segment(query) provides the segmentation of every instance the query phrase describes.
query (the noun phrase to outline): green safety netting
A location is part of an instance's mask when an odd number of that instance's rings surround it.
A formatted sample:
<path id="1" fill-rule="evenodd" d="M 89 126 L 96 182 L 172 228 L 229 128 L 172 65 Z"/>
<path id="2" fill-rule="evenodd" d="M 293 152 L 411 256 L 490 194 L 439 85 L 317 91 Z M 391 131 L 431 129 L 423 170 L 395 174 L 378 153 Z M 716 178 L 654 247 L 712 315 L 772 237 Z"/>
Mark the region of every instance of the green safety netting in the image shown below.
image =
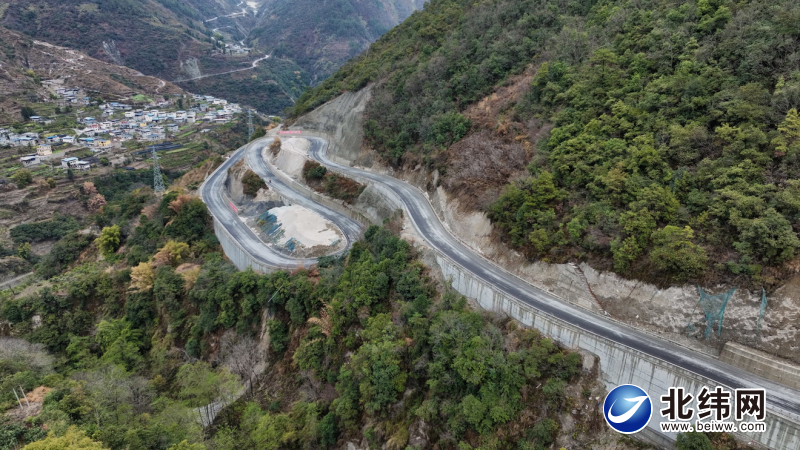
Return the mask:
<path id="1" fill-rule="evenodd" d="M 704 313 L 706 324 L 706 329 L 704 334 L 705 338 L 709 338 L 715 324 L 717 324 L 717 335 L 721 335 L 721 330 L 725 309 L 729 300 L 738 288 L 734 288 L 724 293 L 713 295 L 706 292 L 698 286 L 700 297 L 698 302 Z M 690 322 L 687 326 L 690 332 L 695 329 Z"/>
<path id="2" fill-rule="evenodd" d="M 767 305 L 767 299 L 766 294 L 764 289 L 762 287 L 762 299 L 757 326 L 757 331 L 760 336 L 761 332 L 761 329 L 762 321 Z"/>

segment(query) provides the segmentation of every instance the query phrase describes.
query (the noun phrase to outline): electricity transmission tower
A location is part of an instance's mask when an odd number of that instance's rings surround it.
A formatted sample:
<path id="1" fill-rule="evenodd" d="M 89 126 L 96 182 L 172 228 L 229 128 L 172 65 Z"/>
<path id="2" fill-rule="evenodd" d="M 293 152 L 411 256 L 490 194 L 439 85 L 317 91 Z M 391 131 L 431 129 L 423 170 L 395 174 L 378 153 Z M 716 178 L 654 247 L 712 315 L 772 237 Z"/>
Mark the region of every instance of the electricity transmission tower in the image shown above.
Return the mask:
<path id="1" fill-rule="evenodd" d="M 252 114 L 252 110 L 248 108 L 248 128 L 249 136 L 248 140 L 252 140 L 252 137 L 254 133 L 253 119 Z"/>
<path id="2" fill-rule="evenodd" d="M 161 173 L 158 161 L 158 157 L 156 151 L 156 146 L 151 146 L 152 152 L 153 166 L 154 186 L 154 190 L 156 194 L 163 194 L 165 191 L 165 187 Z"/>

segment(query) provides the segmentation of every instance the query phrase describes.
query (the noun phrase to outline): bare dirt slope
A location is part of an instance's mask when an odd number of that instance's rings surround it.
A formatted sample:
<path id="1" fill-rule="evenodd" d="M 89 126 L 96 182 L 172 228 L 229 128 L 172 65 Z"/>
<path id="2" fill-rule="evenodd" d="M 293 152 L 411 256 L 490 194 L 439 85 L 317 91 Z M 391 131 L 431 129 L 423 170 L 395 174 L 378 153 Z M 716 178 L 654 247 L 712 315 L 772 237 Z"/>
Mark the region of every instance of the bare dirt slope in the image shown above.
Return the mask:
<path id="1" fill-rule="evenodd" d="M 364 136 L 362 127 L 363 115 L 366 104 L 371 95 L 371 86 L 356 92 L 347 92 L 337 97 L 321 107 L 297 119 L 293 125 L 304 129 L 324 132 L 334 138 L 331 143 L 333 153 L 346 159 L 353 160 L 357 159 L 361 153 L 361 144 Z"/>

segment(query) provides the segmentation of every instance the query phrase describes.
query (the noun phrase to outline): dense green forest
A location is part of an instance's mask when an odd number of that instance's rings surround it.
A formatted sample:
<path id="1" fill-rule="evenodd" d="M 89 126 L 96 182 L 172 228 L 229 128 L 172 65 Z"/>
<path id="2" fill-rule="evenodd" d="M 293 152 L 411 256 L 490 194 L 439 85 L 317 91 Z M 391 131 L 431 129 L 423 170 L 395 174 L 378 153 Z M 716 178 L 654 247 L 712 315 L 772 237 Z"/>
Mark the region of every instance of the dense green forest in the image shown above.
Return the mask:
<path id="1" fill-rule="evenodd" d="M 67 218 L 51 253 L 37 261 L 36 272 L 41 284 L 0 293 L 0 319 L 8 323 L 0 347 L 0 410 L 14 410 L 17 404 L 12 387 L 42 394 L 41 412 L 21 422 L 10 417 L 0 421 L 0 449 L 12 449 L 33 441 L 27 449 L 72 448 L 155 449 L 323 448 L 366 437 L 371 446 L 387 442 L 394 448 L 405 448 L 412 425 L 424 422 L 426 438 L 444 448 L 546 448 L 559 434 L 561 413 L 576 402 L 569 397 L 595 389 L 594 374 L 582 372 L 582 358 L 534 332 L 518 328 L 513 321 L 471 311 L 463 296 L 438 291 L 409 245 L 385 228 L 371 227 L 346 256 L 321 258 L 316 268 L 262 275 L 236 269 L 220 252 L 206 207 L 199 199 L 173 191 L 158 199 L 143 183 L 146 173 L 119 171 L 96 182 L 109 202 L 83 223 Z M 599 414 L 587 415 L 583 440 L 602 424 Z M 207 419 L 216 400 L 227 405 L 212 424 Z M 20 243 L 44 224 L 19 228 Z M 94 224 L 102 229 L 97 237 L 75 229 Z"/>
<path id="2" fill-rule="evenodd" d="M 528 165 L 529 178 L 516 181 L 486 211 L 507 242 L 532 257 L 557 262 L 581 258 L 626 275 L 666 281 L 717 280 L 773 285 L 786 277 L 800 245 L 798 237 L 800 170 L 796 160 L 800 141 L 800 64 L 797 2 L 705 0 L 696 1 L 491 1 L 435 0 L 322 84 L 299 99 L 293 115 L 300 115 L 344 90 L 357 90 L 373 80 L 377 82 L 366 113 L 365 141 L 393 164 L 422 159 L 445 174 L 448 167 L 439 157 L 450 144 L 481 128 L 468 119 L 467 108 L 524 73 L 533 76 L 526 89 L 497 114 L 497 127 L 511 137 L 538 142 Z M 545 139 L 535 140 L 528 124 L 534 120 L 553 125 Z"/>

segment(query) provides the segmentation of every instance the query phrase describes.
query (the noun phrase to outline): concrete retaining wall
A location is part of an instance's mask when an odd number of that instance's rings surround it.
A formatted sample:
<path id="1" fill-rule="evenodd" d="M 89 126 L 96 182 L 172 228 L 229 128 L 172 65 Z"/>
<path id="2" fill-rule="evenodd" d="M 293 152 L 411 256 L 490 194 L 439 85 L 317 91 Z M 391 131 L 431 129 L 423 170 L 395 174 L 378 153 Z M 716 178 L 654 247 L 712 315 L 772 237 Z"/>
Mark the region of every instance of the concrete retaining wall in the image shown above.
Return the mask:
<path id="1" fill-rule="evenodd" d="M 229 233 L 215 216 L 213 220 L 215 234 L 223 249 L 224 253 L 239 270 L 246 270 L 249 266 L 256 272 L 263 274 L 274 272 L 279 269 L 260 262 L 248 251 L 241 246 Z"/>
<path id="2" fill-rule="evenodd" d="M 538 330 L 569 348 L 585 350 L 599 357 L 602 379 L 609 390 L 621 384 L 634 384 L 651 393 L 666 392 L 671 386 L 684 386 L 690 392 L 699 392 L 703 386 L 716 386 L 714 382 L 698 375 L 601 337 L 590 334 L 565 322 L 544 314 L 506 295 L 480 280 L 445 256 L 437 252 L 436 261 L 446 279 L 451 280 L 452 287 L 462 294 L 477 301 L 484 309 L 508 315 L 523 324 Z M 792 418 L 768 412 L 766 433 L 755 433 L 739 436 L 776 450 L 800 449 L 800 417 Z M 642 436 L 656 445 L 663 446 L 671 445 L 663 438 L 676 439 L 676 435 L 660 433 L 659 424 L 662 418 L 655 412 L 649 426 L 650 431 Z M 654 399 L 655 406 L 660 403 Z"/>
<path id="3" fill-rule="evenodd" d="M 759 375 L 765 378 L 785 385 L 796 389 L 800 389 L 800 367 L 781 360 L 778 360 L 770 355 L 728 340 L 720 355 L 719 359 L 724 362 L 741 368 L 748 371 Z"/>

